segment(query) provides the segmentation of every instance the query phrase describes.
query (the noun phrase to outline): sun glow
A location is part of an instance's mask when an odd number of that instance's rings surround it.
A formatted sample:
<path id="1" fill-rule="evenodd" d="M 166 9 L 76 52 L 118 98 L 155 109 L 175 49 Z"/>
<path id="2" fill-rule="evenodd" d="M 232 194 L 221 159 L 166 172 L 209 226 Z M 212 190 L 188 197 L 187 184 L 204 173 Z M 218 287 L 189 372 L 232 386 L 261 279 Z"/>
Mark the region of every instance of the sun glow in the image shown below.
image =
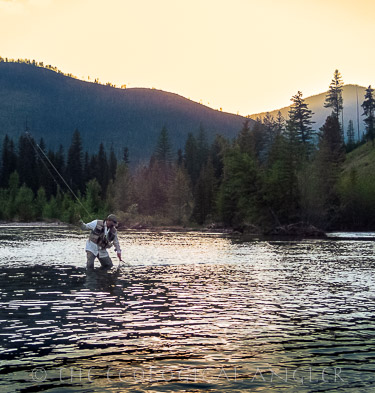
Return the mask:
<path id="1" fill-rule="evenodd" d="M 375 9 L 375 2 L 362 0 L 355 2 L 333 0 L 308 2 L 293 0 L 236 0 L 232 2 L 208 0 L 204 1 L 142 0 L 135 2 L 128 0 L 109 0 L 105 3 L 97 0 L 0 0 L 0 56 L 11 58 L 27 58 L 53 65 L 84 80 L 109 82 L 118 86 L 154 88 L 174 92 L 216 109 L 245 115 L 278 108 L 289 105 L 289 98 L 301 89 L 305 97 L 325 91 L 328 87 L 333 71 L 338 67 L 345 82 L 365 85 L 374 84 L 375 54 L 370 50 L 375 29 L 372 19 Z"/>

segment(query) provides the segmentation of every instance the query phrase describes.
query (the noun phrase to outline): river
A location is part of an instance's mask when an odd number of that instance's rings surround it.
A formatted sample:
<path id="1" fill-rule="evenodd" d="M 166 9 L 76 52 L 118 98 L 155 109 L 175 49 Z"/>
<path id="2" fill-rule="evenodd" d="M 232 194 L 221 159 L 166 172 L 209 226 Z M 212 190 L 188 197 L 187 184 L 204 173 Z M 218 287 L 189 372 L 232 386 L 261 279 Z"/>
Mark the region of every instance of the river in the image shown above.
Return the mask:
<path id="1" fill-rule="evenodd" d="M 329 240 L 244 239 L 222 234 L 191 232 L 181 233 L 121 232 L 119 238 L 123 248 L 123 259 L 128 263 L 108 272 L 100 271 L 98 261 L 94 272 L 86 272 L 84 246 L 88 234 L 65 226 L 24 227 L 0 225 L 0 392 L 204 392 L 366 392 L 375 391 L 375 267 L 374 244 L 372 240 L 341 239 Z"/>

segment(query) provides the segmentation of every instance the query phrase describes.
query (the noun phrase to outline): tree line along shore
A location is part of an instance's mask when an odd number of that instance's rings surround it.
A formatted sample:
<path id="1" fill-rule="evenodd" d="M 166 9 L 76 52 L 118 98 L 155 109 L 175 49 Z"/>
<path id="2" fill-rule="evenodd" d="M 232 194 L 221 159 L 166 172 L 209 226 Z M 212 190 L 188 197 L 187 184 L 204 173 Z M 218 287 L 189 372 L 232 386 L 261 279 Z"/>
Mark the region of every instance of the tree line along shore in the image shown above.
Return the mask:
<path id="1" fill-rule="evenodd" d="M 81 216 L 86 221 L 115 212 L 123 226 L 136 228 L 165 226 L 190 227 L 231 228 L 272 233 L 277 228 L 300 228 L 315 227 L 323 230 L 336 229 L 371 229 L 374 223 L 375 203 L 375 181 L 373 176 L 361 176 L 361 166 L 349 165 L 350 157 L 356 154 L 366 154 L 371 159 L 374 142 L 374 116 L 375 108 L 374 91 L 369 85 L 362 106 L 367 135 L 362 141 L 355 141 L 353 122 L 345 130 L 340 121 L 343 106 L 342 93 L 343 82 L 340 74 L 336 69 L 324 105 L 332 109 L 323 126 L 315 131 L 311 112 L 300 92 L 293 96 L 288 119 L 284 119 L 280 112 L 276 118 L 267 114 L 250 128 L 250 121 L 245 121 L 236 138 L 229 140 L 220 135 L 209 142 L 203 127 L 188 135 L 183 149 L 179 149 L 176 154 L 172 151 L 167 128 L 163 127 L 151 158 L 147 163 L 130 166 L 131 154 L 125 146 L 122 157 L 116 157 L 113 148 L 106 150 L 100 142 L 97 153 L 91 154 L 84 150 L 79 130 L 75 130 L 66 155 L 62 146 L 55 150 L 47 149 L 43 139 L 37 142 L 26 132 L 16 141 L 7 135 L 2 142 L 0 177 L 0 220 L 13 221 L 60 221 L 75 224 Z"/>

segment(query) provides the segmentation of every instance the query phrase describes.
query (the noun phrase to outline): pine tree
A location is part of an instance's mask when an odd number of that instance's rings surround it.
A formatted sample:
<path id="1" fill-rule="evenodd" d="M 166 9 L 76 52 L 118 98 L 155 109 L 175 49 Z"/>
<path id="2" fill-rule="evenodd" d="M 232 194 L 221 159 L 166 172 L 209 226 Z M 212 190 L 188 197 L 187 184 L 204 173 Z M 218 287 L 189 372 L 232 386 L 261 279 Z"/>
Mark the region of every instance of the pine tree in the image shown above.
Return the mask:
<path id="1" fill-rule="evenodd" d="M 206 164 L 208 158 L 209 148 L 205 131 L 202 125 L 200 125 L 200 127 L 197 138 L 197 153 L 198 167 L 199 173 L 204 165 Z"/>
<path id="2" fill-rule="evenodd" d="M 258 197 L 259 190 L 261 189 L 260 180 L 260 172 L 255 158 L 251 154 L 241 152 L 238 147 L 236 147 L 228 151 L 224 159 L 224 174 L 220 189 L 218 201 L 218 209 L 221 218 L 226 225 L 237 226 L 245 222 L 256 223 L 259 214 Z"/>
<path id="3" fill-rule="evenodd" d="M 250 128 L 250 120 L 246 119 L 244 122 L 242 127 L 237 137 L 236 142 L 241 152 L 244 152 L 253 153 L 254 148 L 253 143 L 253 139 L 251 134 L 252 132 Z"/>
<path id="4" fill-rule="evenodd" d="M 355 143 L 355 134 L 353 122 L 352 120 L 349 120 L 347 132 L 347 151 L 349 152 L 354 149 Z"/>
<path id="5" fill-rule="evenodd" d="M 124 147 L 123 152 L 123 159 L 122 157 L 123 162 L 127 165 L 129 165 L 130 162 L 129 157 L 129 151 L 128 147 Z"/>
<path id="6" fill-rule="evenodd" d="M 65 174 L 65 158 L 63 146 L 60 144 L 57 152 L 49 151 L 47 155 L 49 159 L 52 163 L 56 169 L 61 175 L 65 179 L 66 175 Z M 55 170 L 49 165 L 50 170 L 56 180 L 56 183 L 50 175 L 49 177 L 48 186 L 46 186 L 46 193 L 48 200 L 52 195 L 56 195 L 59 186 L 63 186 L 63 183 L 61 179 L 57 174 Z"/>
<path id="7" fill-rule="evenodd" d="M 275 129 L 276 135 L 283 133 L 285 131 L 285 127 L 286 121 L 285 123 L 285 118 L 282 116 L 281 111 L 278 111 L 277 116 L 275 122 Z"/>
<path id="8" fill-rule="evenodd" d="M 344 84 L 340 72 L 336 69 L 334 73 L 334 76 L 329 87 L 329 91 L 328 91 L 324 105 L 325 108 L 332 108 L 332 115 L 337 117 L 340 125 L 340 115 L 343 110 L 343 99 L 342 92 Z M 344 124 L 341 124 L 341 137 L 344 142 Z"/>
<path id="9" fill-rule="evenodd" d="M 192 133 L 189 133 L 186 140 L 184 152 L 186 169 L 189 175 L 193 185 L 194 186 L 199 176 L 198 153 L 198 148 L 196 139 Z"/>
<path id="10" fill-rule="evenodd" d="M 109 175 L 112 180 L 114 180 L 116 176 L 117 163 L 117 159 L 112 145 L 110 149 L 109 162 L 108 160 L 109 170 Z"/>
<path id="11" fill-rule="evenodd" d="M 365 98 L 365 99 L 362 105 L 363 111 L 363 116 L 367 116 L 364 120 L 364 121 L 366 125 L 366 134 L 367 140 L 371 140 L 372 144 L 373 147 L 374 145 L 375 129 L 375 108 L 374 89 L 372 89 L 370 84 L 370 86 L 366 89 Z"/>
<path id="12" fill-rule="evenodd" d="M 229 142 L 221 135 L 216 135 L 215 139 L 211 146 L 210 151 L 210 158 L 213 164 L 216 181 L 220 184 L 223 176 L 224 162 L 224 158 L 225 154 L 229 147 Z"/>
<path id="13" fill-rule="evenodd" d="M 299 147 L 296 137 L 296 133 L 289 130 L 286 134 L 277 134 L 269 154 L 265 174 L 263 193 L 262 197 L 265 205 L 269 213 L 271 213 L 272 219 L 276 225 L 292 222 L 299 218 L 300 196 L 298 184 L 298 172 L 301 166 Z"/>
<path id="14" fill-rule="evenodd" d="M 84 182 L 83 169 L 83 155 L 81 137 L 79 131 L 75 130 L 73 134 L 72 141 L 68 153 L 66 172 L 67 179 L 70 186 L 75 192 L 79 191 L 83 192 L 85 188 Z"/>
<path id="15" fill-rule="evenodd" d="M 264 125 L 261 119 L 257 118 L 253 127 L 250 130 L 250 122 L 247 118 L 244 123 L 243 126 L 238 135 L 236 139 L 236 144 L 239 148 L 242 153 L 247 153 L 256 158 L 257 160 L 262 161 L 266 144 L 266 134 Z"/>
<path id="16" fill-rule="evenodd" d="M 177 152 L 177 159 L 176 163 L 179 168 L 183 168 L 184 164 L 184 160 L 183 153 L 181 148 L 179 148 Z"/>
<path id="17" fill-rule="evenodd" d="M 326 122 L 320 130 L 321 132 L 319 136 L 319 150 L 316 158 L 317 172 L 319 175 L 319 182 L 318 186 L 319 192 L 322 197 L 322 209 L 321 216 L 326 227 L 336 218 L 339 206 L 339 194 L 337 190 L 337 181 L 339 177 L 341 166 L 344 160 L 345 156 L 344 146 L 342 141 L 341 134 L 340 124 L 336 115 L 327 116 Z"/>
<path id="18" fill-rule="evenodd" d="M 37 167 L 37 158 L 35 150 L 33 146 L 35 146 L 35 141 L 31 136 L 27 135 L 21 135 L 19 139 L 18 150 L 17 170 L 19 175 L 20 180 L 20 184 L 24 184 L 28 187 L 31 188 L 34 193 L 36 193 L 38 188 Z"/>
<path id="19" fill-rule="evenodd" d="M 52 176 L 55 176 L 55 172 L 48 162 L 48 161 L 40 151 L 41 150 L 48 157 L 46 150 L 46 146 L 43 138 L 41 138 L 39 144 L 39 148 L 37 147 L 39 154 L 35 157 L 37 157 L 37 172 L 38 186 L 38 190 L 41 186 L 45 190 L 51 190 L 51 184 L 53 180 Z"/>
<path id="20" fill-rule="evenodd" d="M 203 224 L 208 216 L 212 214 L 214 210 L 217 184 L 214 173 L 214 169 L 211 159 L 202 167 L 194 192 L 194 205 L 193 216 L 198 224 Z"/>
<path id="21" fill-rule="evenodd" d="M 268 112 L 267 112 L 263 120 L 264 131 L 265 133 L 264 143 L 264 147 L 262 153 L 262 154 L 265 160 L 268 157 L 269 151 L 273 143 L 276 133 L 276 122 L 273 116 Z"/>
<path id="22" fill-rule="evenodd" d="M 289 111 L 289 119 L 287 122 L 287 128 L 289 129 L 289 133 L 292 129 L 298 141 L 304 149 L 304 154 L 309 155 L 312 149 L 313 137 L 315 132 L 313 130 L 311 126 L 314 122 L 311 120 L 313 113 L 309 108 L 302 97 L 302 94 L 299 90 L 296 95 L 291 98 L 292 104 Z"/>
<path id="23" fill-rule="evenodd" d="M 15 152 L 13 139 L 12 141 L 7 134 L 4 138 L 2 148 L 1 174 L 0 179 L 0 187 L 7 188 L 10 175 L 17 167 L 17 156 Z"/>
<path id="24" fill-rule="evenodd" d="M 159 136 L 157 144 L 154 153 L 156 160 L 164 164 L 171 163 L 172 159 L 172 152 L 171 145 L 169 139 L 169 135 L 166 126 L 163 126 L 163 127 Z"/>
<path id="25" fill-rule="evenodd" d="M 329 87 L 329 91 L 328 91 L 324 105 L 325 108 L 332 108 L 332 115 L 337 117 L 338 120 L 340 120 L 340 114 L 343 109 L 343 101 L 342 92 L 344 84 L 340 72 L 336 69 L 334 73 L 334 76 Z"/>
<path id="26" fill-rule="evenodd" d="M 83 166 L 83 176 L 85 184 L 91 179 L 90 174 L 90 157 L 88 152 L 86 151 L 84 155 Z"/>

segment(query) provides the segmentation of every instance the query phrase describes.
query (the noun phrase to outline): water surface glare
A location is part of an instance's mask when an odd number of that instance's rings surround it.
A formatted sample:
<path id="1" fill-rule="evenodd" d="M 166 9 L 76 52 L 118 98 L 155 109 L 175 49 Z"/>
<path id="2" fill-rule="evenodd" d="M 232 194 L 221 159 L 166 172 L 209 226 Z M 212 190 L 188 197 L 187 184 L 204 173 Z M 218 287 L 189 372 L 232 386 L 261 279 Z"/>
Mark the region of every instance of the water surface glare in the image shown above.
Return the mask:
<path id="1" fill-rule="evenodd" d="M 232 392 L 375 392 L 375 262 L 373 242 L 364 240 L 272 240 L 260 239 L 248 241 L 223 235 L 193 232 L 181 233 L 121 232 L 120 237 L 124 259 L 131 265 L 117 270 L 86 272 L 84 246 L 87 234 L 68 227 L 0 227 L 0 392 L 166 392 L 184 391 L 188 392 L 215 391 Z"/>

